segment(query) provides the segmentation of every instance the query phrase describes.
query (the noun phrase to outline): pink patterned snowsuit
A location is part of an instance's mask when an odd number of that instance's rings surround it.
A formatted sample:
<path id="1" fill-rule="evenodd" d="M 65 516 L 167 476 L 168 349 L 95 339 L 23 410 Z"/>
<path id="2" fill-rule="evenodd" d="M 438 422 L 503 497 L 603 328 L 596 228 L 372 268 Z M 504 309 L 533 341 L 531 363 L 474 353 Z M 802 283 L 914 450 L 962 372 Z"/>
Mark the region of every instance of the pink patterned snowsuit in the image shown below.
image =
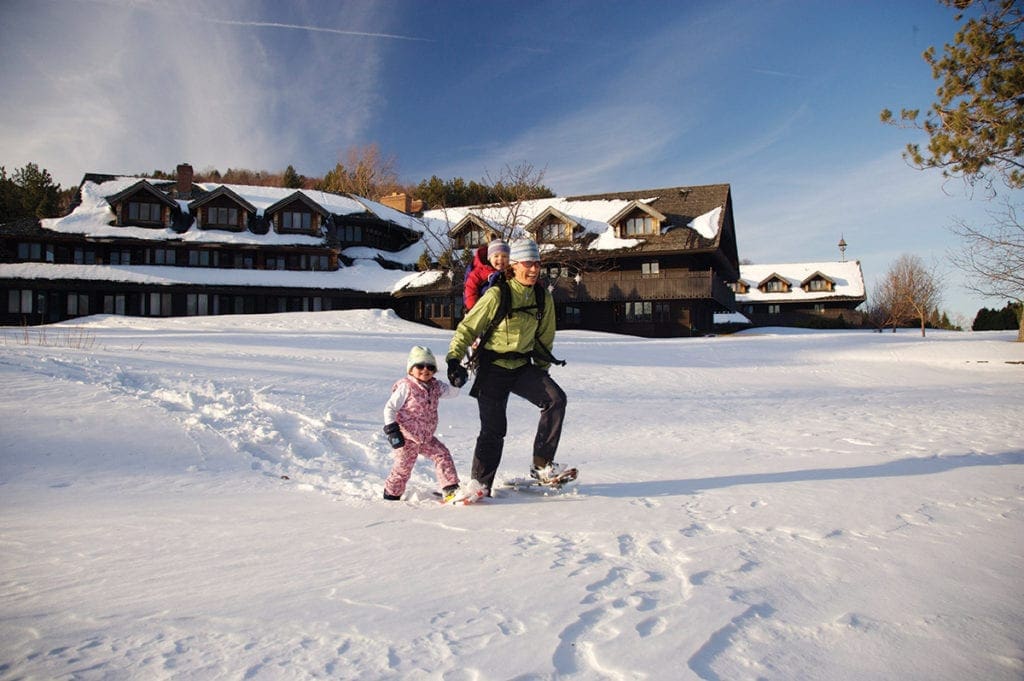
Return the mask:
<path id="1" fill-rule="evenodd" d="M 423 383 L 409 375 L 394 383 L 392 396 L 385 408 L 385 422 L 398 422 L 406 444 L 394 453 L 395 460 L 384 486 L 385 493 L 398 496 L 404 492 L 418 456 L 423 456 L 433 461 L 438 482 L 441 488 L 460 483 L 449 449 L 434 436 L 438 420 L 438 403 L 440 399 L 457 396 L 458 391 L 435 378 Z M 400 402 L 403 391 L 406 395 L 404 402 Z"/>

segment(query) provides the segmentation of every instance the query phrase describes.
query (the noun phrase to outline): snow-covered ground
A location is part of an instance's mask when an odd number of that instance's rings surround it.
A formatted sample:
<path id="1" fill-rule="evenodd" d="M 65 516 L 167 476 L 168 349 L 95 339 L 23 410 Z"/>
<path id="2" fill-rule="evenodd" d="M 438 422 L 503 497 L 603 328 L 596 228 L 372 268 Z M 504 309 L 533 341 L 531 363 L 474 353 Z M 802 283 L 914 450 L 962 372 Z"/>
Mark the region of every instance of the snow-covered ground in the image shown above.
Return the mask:
<path id="1" fill-rule="evenodd" d="M 431 466 L 419 464 L 406 502 L 380 500 L 391 452 L 381 434 L 383 404 L 412 344 L 426 344 L 442 355 L 451 334 L 407 323 L 382 310 L 179 319 L 97 317 L 59 326 L 0 330 L 0 678 L 111 679 L 929 679 L 1021 679 L 1024 675 L 1024 462 L 1024 346 L 1010 342 L 1015 334 L 778 332 L 698 339 L 648 340 L 584 332 L 560 332 L 555 351 L 569 366 L 552 370 L 571 400 L 559 460 L 582 468 L 576 493 L 554 496 L 508 491 L 469 508 L 435 504 Z M 464 395 L 442 403 L 440 433 L 466 476 L 477 426 L 475 401 Z M 502 475 L 524 475 L 536 419 L 535 409 L 513 398 Z"/>

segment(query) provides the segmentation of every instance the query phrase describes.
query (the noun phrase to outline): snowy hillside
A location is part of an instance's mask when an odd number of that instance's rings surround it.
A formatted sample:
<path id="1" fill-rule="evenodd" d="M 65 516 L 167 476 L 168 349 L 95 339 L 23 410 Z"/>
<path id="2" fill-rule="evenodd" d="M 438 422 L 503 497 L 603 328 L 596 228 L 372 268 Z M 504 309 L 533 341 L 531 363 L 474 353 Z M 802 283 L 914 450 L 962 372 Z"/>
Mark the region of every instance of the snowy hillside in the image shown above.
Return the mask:
<path id="1" fill-rule="evenodd" d="M 703 679 L 1019 679 L 1024 677 L 1024 451 L 1020 403 L 1024 390 L 1024 349 L 1011 332 L 984 334 L 768 333 L 697 339 L 648 340 L 586 332 L 560 332 L 554 353 L 570 363 L 552 372 L 570 398 L 560 460 L 582 469 L 575 493 L 549 497 L 507 490 L 473 507 L 445 507 L 434 502 L 432 468 L 419 463 L 406 502 L 380 500 L 391 451 L 381 433 L 383 404 L 414 343 L 444 353 L 451 333 L 406 323 L 387 311 L 173 319 L 92 317 L 73 325 L 0 330 L 0 575 L 0 679 Z M 464 395 L 442 403 L 440 432 L 466 477 L 477 426 L 475 401 Z M 501 477 L 526 473 L 537 412 L 514 397 Z"/>

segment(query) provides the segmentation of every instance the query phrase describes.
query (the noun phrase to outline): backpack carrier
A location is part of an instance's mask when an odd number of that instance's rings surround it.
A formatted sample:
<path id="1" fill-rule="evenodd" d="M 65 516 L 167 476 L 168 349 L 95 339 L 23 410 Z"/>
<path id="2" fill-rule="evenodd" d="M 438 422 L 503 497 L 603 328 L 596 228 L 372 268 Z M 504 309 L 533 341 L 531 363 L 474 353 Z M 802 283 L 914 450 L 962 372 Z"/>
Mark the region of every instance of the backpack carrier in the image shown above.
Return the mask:
<path id="1" fill-rule="evenodd" d="M 533 285 L 535 301 L 533 305 L 511 308 L 511 289 L 504 276 L 496 277 L 492 285 L 498 287 L 500 292 L 500 300 L 498 308 L 488 325 L 467 353 L 467 368 L 476 373 L 482 365 L 491 363 L 498 359 L 516 359 L 539 360 L 560 366 L 565 366 L 567 362 L 555 358 L 551 352 L 539 339 L 539 324 L 544 312 L 547 292 L 544 286 L 539 282 Z M 510 352 L 501 353 L 485 349 L 486 344 L 500 323 L 518 312 L 526 312 L 534 309 L 538 324 L 532 351 L 528 353 Z"/>

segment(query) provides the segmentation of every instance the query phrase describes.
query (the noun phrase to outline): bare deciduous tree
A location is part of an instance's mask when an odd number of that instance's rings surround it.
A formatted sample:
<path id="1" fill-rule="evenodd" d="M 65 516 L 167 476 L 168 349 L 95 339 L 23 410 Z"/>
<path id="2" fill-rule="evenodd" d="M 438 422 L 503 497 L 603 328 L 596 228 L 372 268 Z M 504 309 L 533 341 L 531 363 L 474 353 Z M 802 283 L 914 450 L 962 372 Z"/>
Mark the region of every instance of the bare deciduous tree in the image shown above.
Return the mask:
<path id="1" fill-rule="evenodd" d="M 956 266 L 971 277 L 967 288 L 985 297 L 1005 298 L 1018 302 L 1024 302 L 1024 226 L 1018 218 L 1015 207 L 1010 201 L 1006 199 L 1003 210 L 990 211 L 991 223 L 977 228 L 962 220 L 955 221 L 951 230 L 962 238 L 963 246 L 959 252 L 952 253 L 950 257 Z M 1024 314 L 1020 314 L 1018 321 L 1019 326 L 1017 341 L 1024 342 Z"/>
<path id="2" fill-rule="evenodd" d="M 885 311 L 886 325 L 892 325 L 894 333 L 897 326 L 915 319 L 919 321 L 922 337 L 926 336 L 926 326 L 930 313 L 937 308 L 941 298 L 940 284 L 941 280 L 934 267 L 929 268 L 918 255 L 904 254 L 891 266 L 879 285 L 876 304 Z"/>
<path id="3" fill-rule="evenodd" d="M 346 151 L 344 159 L 325 175 L 317 187 L 320 190 L 335 193 L 349 193 L 374 200 L 400 188 L 396 167 L 397 163 L 394 156 L 383 157 L 375 143 L 364 147 L 351 147 Z"/>
<path id="4" fill-rule="evenodd" d="M 537 169 L 531 164 L 525 162 L 514 166 L 506 165 L 496 180 L 489 173 L 485 173 L 484 182 L 492 186 L 499 199 L 493 208 L 486 213 L 497 219 L 493 220 L 501 226 L 501 239 L 510 240 L 524 236 L 523 228 L 533 216 L 524 215 L 524 203 L 535 197 L 537 187 L 542 187 L 546 169 Z"/>

